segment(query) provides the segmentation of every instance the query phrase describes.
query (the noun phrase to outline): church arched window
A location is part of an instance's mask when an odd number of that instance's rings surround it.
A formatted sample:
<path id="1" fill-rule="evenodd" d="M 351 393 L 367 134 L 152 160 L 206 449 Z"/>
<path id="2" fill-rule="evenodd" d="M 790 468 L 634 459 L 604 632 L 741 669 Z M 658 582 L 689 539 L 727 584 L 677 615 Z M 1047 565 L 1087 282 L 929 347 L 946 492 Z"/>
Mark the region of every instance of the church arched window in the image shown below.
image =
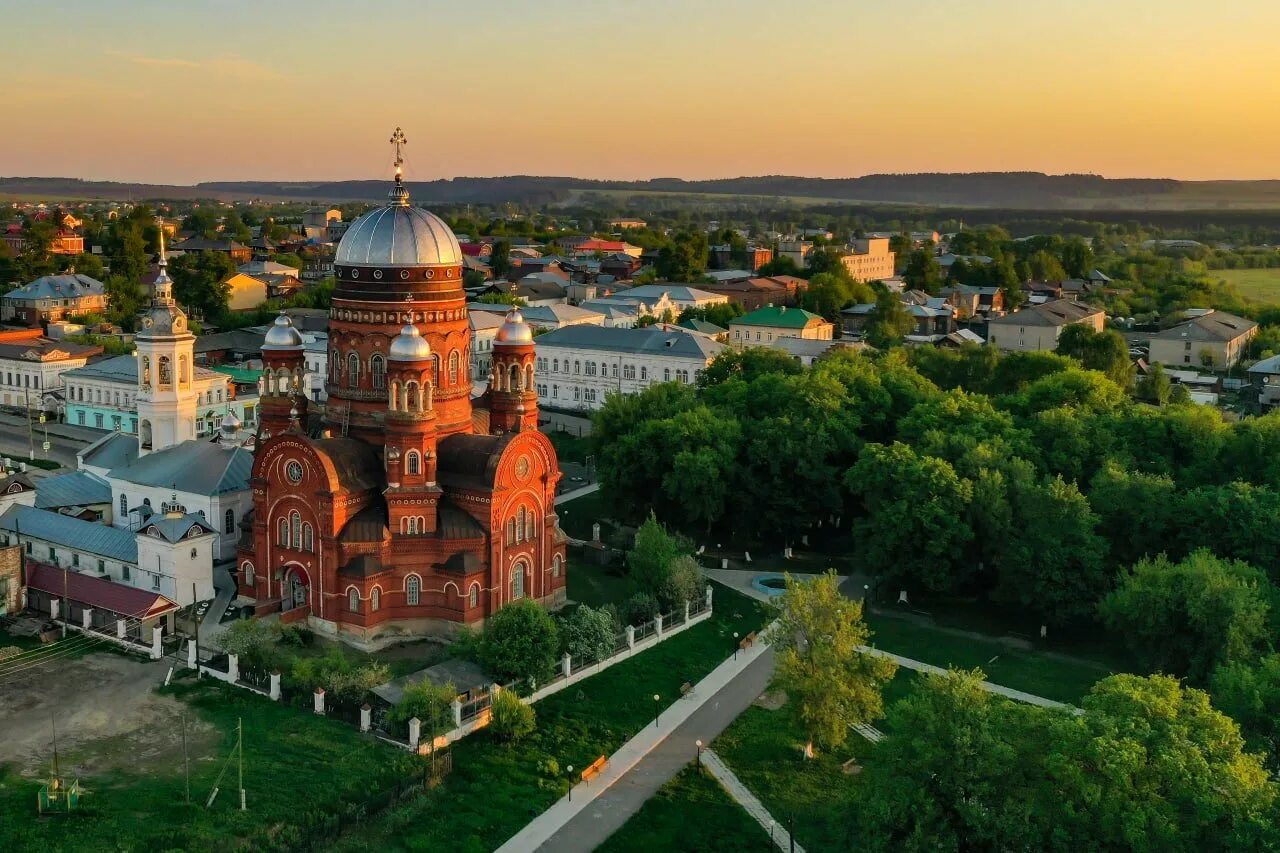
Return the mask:
<path id="1" fill-rule="evenodd" d="M 516 541 L 522 541 L 524 537 L 526 525 L 526 512 L 524 507 L 519 507 L 516 518 Z"/>
<path id="2" fill-rule="evenodd" d="M 170 359 L 168 355 L 161 355 L 158 361 L 158 381 L 160 386 L 167 386 L 172 384 L 172 367 Z"/>
<path id="3" fill-rule="evenodd" d="M 283 517 L 279 518 L 277 526 L 277 542 L 281 547 L 289 547 L 289 531 L 287 518 Z"/>
<path id="4" fill-rule="evenodd" d="M 120 496 L 119 507 L 121 516 L 127 516 L 128 510 L 127 495 L 122 493 Z"/>
<path id="5" fill-rule="evenodd" d="M 224 515 L 224 533 L 229 534 L 234 533 L 235 529 L 235 514 L 233 509 L 226 509 Z"/>
<path id="6" fill-rule="evenodd" d="M 186 355 L 181 355 L 179 358 L 179 382 L 184 385 L 190 382 L 189 370 L 188 365 L 188 360 Z"/>
<path id="7" fill-rule="evenodd" d="M 292 546 L 293 550 L 302 550 L 302 525 L 300 515 L 297 511 L 292 511 L 290 515 L 291 536 Z"/>
<path id="8" fill-rule="evenodd" d="M 302 550 L 308 552 L 314 551 L 314 529 L 310 523 L 304 523 L 302 529 Z"/>
<path id="9" fill-rule="evenodd" d="M 468 601 L 469 607 L 474 607 L 478 606 L 479 590 L 478 584 L 474 584 L 470 587 Z"/>
<path id="10" fill-rule="evenodd" d="M 531 364 L 526 366 L 525 371 L 525 379 L 524 388 L 529 389 L 534 387 L 534 366 Z"/>
<path id="11" fill-rule="evenodd" d="M 349 387 L 355 387 L 359 384 L 360 370 L 360 358 L 357 353 L 353 352 L 347 356 L 347 383 Z"/>
<path id="12" fill-rule="evenodd" d="M 342 361 L 340 353 L 336 348 L 331 352 L 330 359 L 330 368 L 331 380 L 335 382 L 339 382 L 341 378 L 342 365 Z"/>
<path id="13" fill-rule="evenodd" d="M 425 410 L 430 410 L 433 405 L 433 385 L 428 381 L 423 383 L 422 402 Z"/>
<path id="14" fill-rule="evenodd" d="M 360 594 L 358 589 L 351 587 L 348 592 L 348 606 L 350 611 L 357 614 L 360 610 Z"/>
<path id="15" fill-rule="evenodd" d="M 421 456 L 416 450 L 410 451 L 406 454 L 406 473 L 409 475 L 419 475 L 421 472 Z"/>
<path id="16" fill-rule="evenodd" d="M 530 540 L 534 539 L 535 529 L 535 520 L 533 511 L 529 511 L 525 520 L 525 539 Z"/>
<path id="17" fill-rule="evenodd" d="M 386 381 L 386 363 L 384 357 L 380 354 L 376 354 L 370 358 L 370 364 L 373 387 L 377 389 L 381 389 L 385 387 Z"/>
<path id="18" fill-rule="evenodd" d="M 410 412 L 418 410 L 418 398 L 419 390 L 416 382 L 410 381 L 405 384 L 403 410 Z"/>
<path id="19" fill-rule="evenodd" d="M 508 385 L 506 390 L 511 391 L 518 391 L 523 390 L 521 380 L 521 372 L 519 366 L 514 364 L 510 366 L 508 377 Z"/>
<path id="20" fill-rule="evenodd" d="M 370 608 L 371 612 L 380 610 L 380 597 L 381 591 L 379 587 L 375 586 L 371 591 L 370 600 Z"/>
<path id="21" fill-rule="evenodd" d="M 406 589 L 406 603 L 411 606 L 415 606 L 419 604 L 420 598 L 421 582 L 417 575 L 410 575 L 406 580 L 405 591 Z"/>
<path id="22" fill-rule="evenodd" d="M 450 384 L 456 384 L 459 376 L 459 352 L 455 349 L 449 353 L 448 370 L 448 375 Z"/>
<path id="23" fill-rule="evenodd" d="M 507 523 L 506 541 L 508 545 L 515 544 L 515 518 L 510 518 Z"/>
<path id="24" fill-rule="evenodd" d="M 525 565 L 523 562 L 519 562 L 513 567 L 511 581 L 512 592 L 511 596 L 512 600 L 517 600 L 524 597 L 524 585 Z"/>
<path id="25" fill-rule="evenodd" d="M 151 361 L 149 356 L 143 356 L 141 361 L 142 367 L 141 375 L 142 373 L 142 387 L 146 388 L 150 386 L 151 382 Z"/>

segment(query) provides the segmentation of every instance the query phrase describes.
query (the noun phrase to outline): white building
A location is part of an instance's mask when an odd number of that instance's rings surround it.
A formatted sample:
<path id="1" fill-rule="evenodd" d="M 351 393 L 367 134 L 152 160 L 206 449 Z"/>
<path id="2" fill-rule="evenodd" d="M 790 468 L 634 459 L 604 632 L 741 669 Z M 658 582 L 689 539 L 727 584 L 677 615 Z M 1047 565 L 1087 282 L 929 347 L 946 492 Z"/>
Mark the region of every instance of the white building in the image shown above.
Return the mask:
<path id="1" fill-rule="evenodd" d="M 52 340 L 39 337 L 5 340 L 0 337 L 0 404 L 53 413 L 60 411 L 65 373 L 87 365 L 89 356 L 101 352 L 100 348 Z"/>
<path id="2" fill-rule="evenodd" d="M 652 302 L 659 300 L 665 295 L 677 313 L 687 308 L 701 308 L 719 304 L 725 304 L 729 301 L 727 295 L 714 293 L 683 284 L 658 283 L 638 286 L 616 292 L 609 298 L 629 301 Z"/>
<path id="3" fill-rule="evenodd" d="M 0 517 L 0 545 L 21 544 L 30 560 L 106 579 L 125 586 L 156 592 L 182 605 L 213 598 L 215 594 L 210 570 L 214 533 L 198 516 L 182 512 L 180 506 L 169 505 L 136 532 L 17 504 L 8 508 Z"/>
<path id="4" fill-rule="evenodd" d="M 477 304 L 468 306 L 468 316 L 471 334 L 470 358 L 471 362 L 471 375 L 474 381 L 482 381 L 488 376 L 492 363 L 493 345 L 497 331 L 504 323 L 505 313 L 509 306 L 498 306 L 504 309 L 501 313 L 477 309 Z"/>
<path id="5" fill-rule="evenodd" d="M 655 327 L 628 329 L 579 324 L 552 331 L 536 337 L 535 381 L 540 405 L 552 408 L 589 410 L 601 408 L 608 393 L 634 394 L 653 383 L 674 381 L 689 384 L 724 349 L 723 345 L 706 336 L 678 330 L 666 330 Z"/>

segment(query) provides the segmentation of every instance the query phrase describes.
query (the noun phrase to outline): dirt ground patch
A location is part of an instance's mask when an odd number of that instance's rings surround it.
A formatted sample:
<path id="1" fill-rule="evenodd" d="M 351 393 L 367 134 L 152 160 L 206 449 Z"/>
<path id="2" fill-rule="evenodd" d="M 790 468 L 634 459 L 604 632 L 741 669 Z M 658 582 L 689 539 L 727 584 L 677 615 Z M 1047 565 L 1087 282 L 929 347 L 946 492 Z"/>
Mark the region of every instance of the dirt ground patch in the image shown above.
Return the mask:
<path id="1" fill-rule="evenodd" d="M 778 710 L 786 704 L 788 697 L 784 690 L 767 691 L 761 695 L 752 703 L 757 706 L 772 711 Z"/>
<path id="2" fill-rule="evenodd" d="M 0 686 L 0 764 L 13 764 L 23 775 L 34 776 L 47 772 L 52 756 L 52 724 L 56 722 L 60 763 L 63 771 L 89 776 L 127 766 L 139 770 L 182 765 L 182 716 L 187 707 L 171 697 L 157 695 L 153 688 L 162 683 L 171 661 L 145 662 L 117 654 L 99 653 L 42 667 Z M 187 712 L 187 741 L 193 756 L 218 738 L 217 732 Z"/>

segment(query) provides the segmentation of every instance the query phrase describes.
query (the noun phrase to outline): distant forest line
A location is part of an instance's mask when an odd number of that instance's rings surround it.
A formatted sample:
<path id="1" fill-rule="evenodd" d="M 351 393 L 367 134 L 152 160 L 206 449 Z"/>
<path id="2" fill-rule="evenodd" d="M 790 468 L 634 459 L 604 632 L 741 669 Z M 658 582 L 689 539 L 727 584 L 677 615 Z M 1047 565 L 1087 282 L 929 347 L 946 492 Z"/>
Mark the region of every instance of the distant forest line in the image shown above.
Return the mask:
<path id="1" fill-rule="evenodd" d="M 582 200 L 583 194 L 650 194 L 790 199 L 798 203 L 866 203 L 958 208 L 1028 210 L 1074 210 L 1118 216 L 1133 212 L 1205 210 L 1216 215 L 1232 211 L 1280 210 L 1280 180 L 1232 181 L 1182 181 L 1170 179 L 1109 179 L 1094 175 L 1050 175 L 1035 172 L 941 173 L 871 175 L 855 178 L 821 178 L 770 176 L 688 181 L 674 177 L 635 181 L 610 181 L 565 177 L 514 176 L 481 178 L 466 177 L 408 184 L 416 199 L 427 204 L 492 204 L 508 202 L 536 206 L 563 204 Z M 0 177 L 0 196 L 40 196 L 73 199 L 145 200 L 210 198 L 222 200 L 375 201 L 385 197 L 387 179 L 322 182 L 238 181 L 175 185 L 111 182 L 51 177 Z"/>

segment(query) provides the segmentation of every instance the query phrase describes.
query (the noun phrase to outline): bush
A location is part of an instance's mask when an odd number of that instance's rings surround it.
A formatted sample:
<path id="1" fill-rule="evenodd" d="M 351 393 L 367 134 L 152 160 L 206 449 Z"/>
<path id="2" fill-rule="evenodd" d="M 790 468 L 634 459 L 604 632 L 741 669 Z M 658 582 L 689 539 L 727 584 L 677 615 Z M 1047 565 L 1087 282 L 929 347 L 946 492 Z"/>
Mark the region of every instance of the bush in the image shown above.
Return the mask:
<path id="1" fill-rule="evenodd" d="M 428 732 L 440 727 L 447 727 L 446 722 L 453 701 L 457 695 L 457 691 L 453 684 L 437 685 L 427 680 L 409 685 L 405 688 L 401 699 L 388 713 L 389 721 L 397 725 L 403 725 L 415 717 L 421 721 Z"/>
<path id="2" fill-rule="evenodd" d="M 314 631 L 302 625 L 285 625 L 280 630 L 280 640 L 283 644 L 298 647 L 309 647 L 314 644 L 315 636 Z"/>
<path id="3" fill-rule="evenodd" d="M 223 651 L 237 656 L 242 670 L 272 671 L 283 668 L 287 663 L 288 656 L 279 648 L 282 633 L 278 622 L 269 622 L 258 619 L 236 620 L 217 638 L 216 645 Z"/>
<path id="4" fill-rule="evenodd" d="M 526 679 L 546 680 L 553 673 L 560 643 L 555 623 L 545 609 L 530 599 L 521 599 L 502 608 L 485 623 L 481 645 L 481 663 L 488 672 L 499 680 Z"/>
<path id="5" fill-rule="evenodd" d="M 594 609 L 586 605 L 581 605 L 560 622 L 560 635 L 562 639 L 562 651 L 568 653 L 575 662 L 594 662 L 607 657 L 613 650 L 618 628 L 612 612 L 604 609 Z"/>
<path id="6" fill-rule="evenodd" d="M 525 703 L 512 691 L 504 690 L 495 697 L 491 707 L 491 718 L 489 727 L 495 736 L 504 741 L 515 741 L 533 732 L 536 726 L 534 709 Z"/>
<path id="7" fill-rule="evenodd" d="M 624 605 L 624 614 L 627 625 L 638 625 L 651 620 L 660 612 L 660 606 L 658 600 L 651 594 L 644 592 L 638 592 L 631 596 Z"/>
<path id="8" fill-rule="evenodd" d="M 389 667 L 382 663 L 357 664 L 345 656 L 341 649 L 335 648 L 322 657 L 300 659 L 294 662 L 290 678 L 295 685 L 311 690 L 317 687 L 323 688 L 333 701 L 363 702 L 374 687 L 389 679 Z"/>
<path id="9" fill-rule="evenodd" d="M 667 574 L 658 591 L 658 597 L 663 608 L 668 610 L 674 607 L 682 607 L 685 602 L 698 598 L 702 594 L 705 584 L 702 568 L 694 558 L 686 555 L 674 559 L 668 566 Z"/>
<path id="10" fill-rule="evenodd" d="M 463 626 L 456 631 L 449 650 L 451 656 L 476 663 L 480 663 L 482 658 L 482 635 L 469 627 Z"/>

